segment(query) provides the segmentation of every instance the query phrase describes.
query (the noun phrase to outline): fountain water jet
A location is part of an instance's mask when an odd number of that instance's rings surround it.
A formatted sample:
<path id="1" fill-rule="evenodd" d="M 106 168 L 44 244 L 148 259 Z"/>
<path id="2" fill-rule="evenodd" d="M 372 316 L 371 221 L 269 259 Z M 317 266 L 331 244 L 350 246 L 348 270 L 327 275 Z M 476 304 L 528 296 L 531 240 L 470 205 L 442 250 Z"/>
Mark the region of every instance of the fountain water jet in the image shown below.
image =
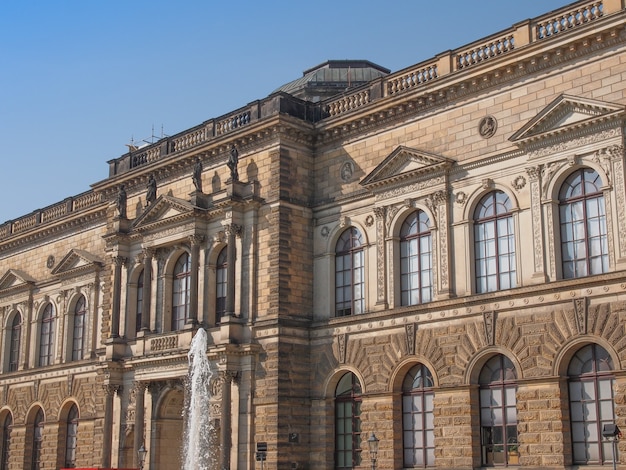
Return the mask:
<path id="1" fill-rule="evenodd" d="M 188 354 L 189 367 L 188 378 L 188 405 L 185 410 L 186 416 L 186 423 L 183 446 L 183 470 L 212 470 L 217 468 L 216 448 L 211 442 L 214 431 L 210 418 L 210 409 L 209 404 L 211 396 L 209 389 L 209 385 L 212 375 L 209 362 L 206 355 L 207 345 L 207 334 L 205 330 L 200 328 L 193 339 Z"/>

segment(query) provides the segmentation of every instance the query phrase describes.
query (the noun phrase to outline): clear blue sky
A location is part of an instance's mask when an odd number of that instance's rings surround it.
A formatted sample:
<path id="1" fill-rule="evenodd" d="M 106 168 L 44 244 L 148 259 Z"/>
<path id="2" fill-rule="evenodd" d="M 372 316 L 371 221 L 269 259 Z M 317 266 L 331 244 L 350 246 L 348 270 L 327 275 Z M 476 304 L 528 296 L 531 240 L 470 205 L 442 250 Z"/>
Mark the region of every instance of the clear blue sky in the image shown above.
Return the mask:
<path id="1" fill-rule="evenodd" d="M 521 1 L 469 0 L 410 1 L 332 0 L 222 1 L 200 0 L 0 0 L 0 159 L 2 166 L 0 185 L 0 223 L 19 217 L 85 191 L 108 176 L 107 161 L 126 153 L 125 144 L 151 138 L 153 127 L 155 136 L 171 135 L 264 97 L 280 86 L 301 76 L 303 71 L 330 59 L 366 59 L 395 71 L 456 48 L 570 3 L 563 0 L 525 0 Z"/>

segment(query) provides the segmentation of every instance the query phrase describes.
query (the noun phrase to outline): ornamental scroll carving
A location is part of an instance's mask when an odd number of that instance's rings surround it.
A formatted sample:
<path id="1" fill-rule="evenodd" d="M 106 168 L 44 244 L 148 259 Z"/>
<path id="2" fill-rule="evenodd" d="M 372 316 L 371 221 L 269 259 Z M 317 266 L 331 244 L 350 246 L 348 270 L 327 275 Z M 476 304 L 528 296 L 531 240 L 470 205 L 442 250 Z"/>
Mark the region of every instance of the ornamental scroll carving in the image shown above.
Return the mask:
<path id="1" fill-rule="evenodd" d="M 386 228 L 387 224 L 385 220 L 389 209 L 385 207 L 374 207 L 374 213 L 376 217 L 376 222 L 377 270 L 377 304 L 386 303 L 386 273 L 385 246 Z"/>
<path id="2" fill-rule="evenodd" d="M 573 300 L 574 304 L 574 309 L 576 324 L 578 331 L 578 333 L 582 335 L 587 333 L 588 315 L 588 305 L 587 298 L 577 298 Z"/>

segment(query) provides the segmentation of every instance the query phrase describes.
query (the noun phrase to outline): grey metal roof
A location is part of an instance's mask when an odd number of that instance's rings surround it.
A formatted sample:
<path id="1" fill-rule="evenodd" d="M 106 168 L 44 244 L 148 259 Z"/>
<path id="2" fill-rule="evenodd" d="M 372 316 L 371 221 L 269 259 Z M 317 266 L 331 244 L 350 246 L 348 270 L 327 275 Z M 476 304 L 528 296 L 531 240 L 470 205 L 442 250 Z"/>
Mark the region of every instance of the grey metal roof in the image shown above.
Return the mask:
<path id="1" fill-rule="evenodd" d="M 303 76 L 280 87 L 273 92 L 284 92 L 305 100 L 319 101 L 344 91 L 348 88 L 355 87 L 389 74 L 390 70 L 365 60 L 330 60 L 303 72 Z"/>

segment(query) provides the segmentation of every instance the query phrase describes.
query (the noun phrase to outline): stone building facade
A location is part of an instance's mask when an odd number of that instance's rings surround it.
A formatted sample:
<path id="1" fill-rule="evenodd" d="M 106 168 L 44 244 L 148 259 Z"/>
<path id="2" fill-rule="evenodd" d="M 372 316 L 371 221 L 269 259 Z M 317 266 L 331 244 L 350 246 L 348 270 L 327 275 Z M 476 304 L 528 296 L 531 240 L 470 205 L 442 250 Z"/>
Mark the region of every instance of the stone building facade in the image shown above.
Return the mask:
<path id="1" fill-rule="evenodd" d="M 67 467 L 138 467 L 137 449 L 147 448 L 146 469 L 180 469 L 189 346 L 200 326 L 208 333 L 207 355 L 212 365 L 209 411 L 218 468 L 257 469 L 257 444 L 268 444 L 264 469 L 333 469 L 372 468 L 367 443 L 373 432 L 378 439 L 377 469 L 470 469 L 497 466 L 552 470 L 613 465 L 613 443 L 601 435 L 614 424 L 626 429 L 626 199 L 624 133 L 626 126 L 626 7 L 622 0 L 579 1 L 395 73 L 366 61 L 330 61 L 304 73 L 303 77 L 240 109 L 109 161 L 109 176 L 79 195 L 0 226 L 0 469 L 52 469 Z M 625 445 L 615 445 L 619 466 L 626 468 Z M 346 90 L 345 72 L 353 73 Z"/>

